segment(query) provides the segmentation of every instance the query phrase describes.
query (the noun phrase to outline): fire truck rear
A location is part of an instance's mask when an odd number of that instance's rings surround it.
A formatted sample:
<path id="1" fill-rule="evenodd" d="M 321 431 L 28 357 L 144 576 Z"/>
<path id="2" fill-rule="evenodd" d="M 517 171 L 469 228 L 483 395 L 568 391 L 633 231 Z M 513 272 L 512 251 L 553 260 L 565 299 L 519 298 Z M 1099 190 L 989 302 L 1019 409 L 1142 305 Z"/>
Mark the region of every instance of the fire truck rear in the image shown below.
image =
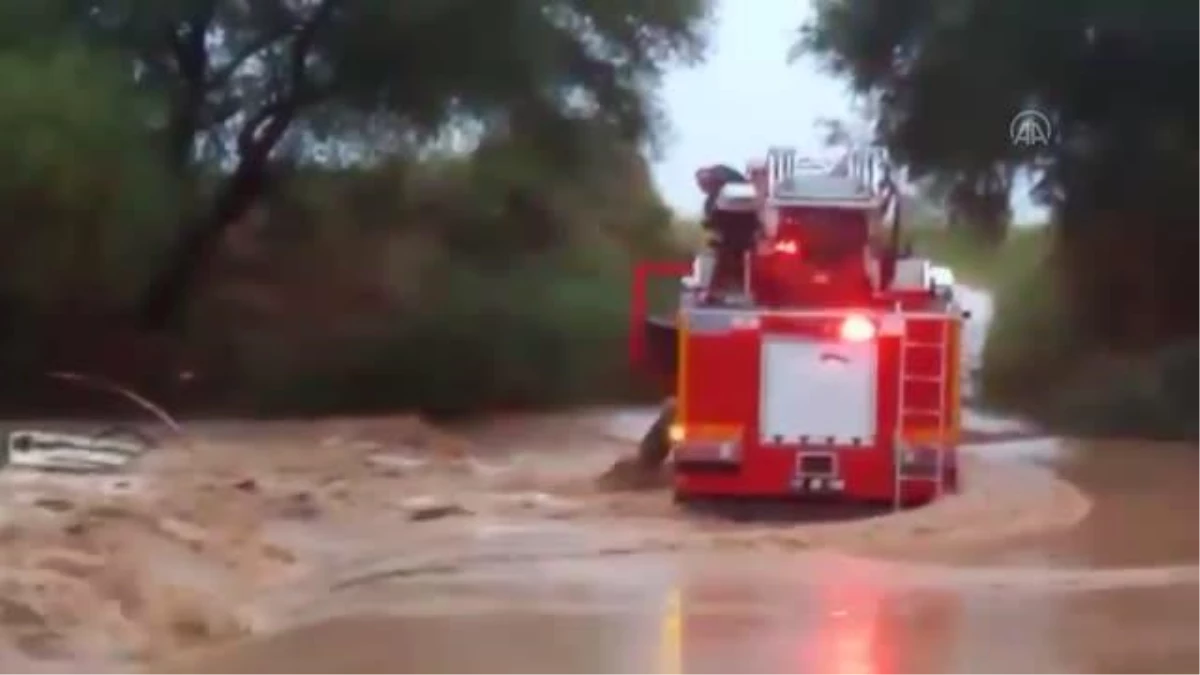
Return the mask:
<path id="1" fill-rule="evenodd" d="M 956 447 L 959 433 L 961 309 L 936 281 L 930 263 L 899 251 L 897 198 L 886 169 L 874 154 L 854 153 L 833 168 L 802 165 L 793 152 L 776 150 L 742 182 L 734 180 L 720 187 L 710 216 L 716 242 L 694 260 L 683 279 L 679 308 L 670 318 L 645 318 L 644 292 L 648 276 L 682 273 L 687 264 L 646 264 L 638 271 L 632 348 L 639 364 L 652 366 L 674 398 L 668 416 L 657 425 L 644 447 L 661 447 L 669 456 L 676 496 L 773 497 L 786 496 L 910 505 L 926 502 L 958 486 Z"/>

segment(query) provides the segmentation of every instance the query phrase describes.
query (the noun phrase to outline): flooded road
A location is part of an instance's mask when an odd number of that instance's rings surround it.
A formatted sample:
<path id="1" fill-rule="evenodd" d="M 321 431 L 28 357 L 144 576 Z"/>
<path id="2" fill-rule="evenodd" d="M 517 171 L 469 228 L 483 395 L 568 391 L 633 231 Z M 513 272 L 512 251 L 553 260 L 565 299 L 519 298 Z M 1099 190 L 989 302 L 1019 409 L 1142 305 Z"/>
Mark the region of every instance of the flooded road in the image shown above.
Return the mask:
<path id="1" fill-rule="evenodd" d="M 535 565 L 518 572 L 424 584 L 420 592 L 442 596 L 422 609 L 396 602 L 391 608 L 344 615 L 206 656 L 181 670 L 212 672 L 824 672 L 843 673 L 937 672 L 1190 672 L 1197 666 L 1195 585 L 1087 590 L 1007 587 L 1002 582 L 912 585 L 887 579 L 887 570 L 849 560 L 806 561 L 765 555 L 757 561 L 716 556 L 705 560 L 678 560 L 671 564 L 635 557 L 593 565 Z M 375 588 L 373 594 L 408 596 L 413 589 Z"/>
<path id="2" fill-rule="evenodd" d="M 913 538 L 874 556 L 836 552 L 845 541 L 784 537 L 791 546 L 756 546 L 753 533 L 730 551 L 717 544 L 699 552 L 675 545 L 653 550 L 654 537 L 635 537 L 649 523 L 632 520 L 617 523 L 635 542 L 587 548 L 599 534 L 534 523 L 490 535 L 493 549 L 521 553 L 478 558 L 475 564 L 426 567 L 427 574 L 368 577 L 338 592 L 325 613 L 316 610 L 308 625 L 187 662 L 186 670 L 213 672 L 726 672 L 1191 672 L 1200 669 L 1198 578 L 1197 448 L 1188 445 L 1076 443 L 1033 437 L 1022 423 L 968 411 L 963 424 L 975 439 L 1021 439 L 976 445 L 967 454 L 988 460 L 992 475 L 1004 467 L 1035 467 L 1071 482 L 1091 501 L 1082 523 L 1013 538 L 980 520 L 977 527 L 998 533 L 947 547 Z M 960 300 L 974 314 L 965 334 L 970 393 L 992 310 L 989 294 L 960 288 Z M 602 412 L 603 425 L 616 437 L 634 440 L 651 424 L 653 410 Z M 1018 493 L 1043 475 L 1030 473 L 1001 484 Z"/>
<path id="3" fill-rule="evenodd" d="M 1200 547 L 1200 486 L 1200 451 L 1190 444 L 1116 441 L 1064 442 L 1045 440 L 992 444 L 982 451 L 991 457 L 1005 457 L 1008 461 L 1037 463 L 1048 467 L 1092 495 L 1093 505 L 1088 517 L 1075 528 L 1046 537 L 1018 538 L 972 552 L 964 560 L 983 560 L 1022 565 L 1078 566 L 1092 568 L 1116 568 L 1194 564 Z"/>
<path id="4" fill-rule="evenodd" d="M 919 672 L 1189 672 L 1198 668 L 1197 537 L 1197 452 L 1189 446 L 1076 444 L 1047 440 L 981 445 L 969 451 L 1001 464 L 1036 465 L 1070 478 L 1093 499 L 1087 517 L 1073 528 L 1028 537 L 924 550 L 918 539 L 895 555 L 863 556 L 821 546 L 754 545 L 754 537 L 698 550 L 667 538 L 650 521 L 627 519 L 598 524 L 528 520 L 480 524 L 473 538 L 476 553 L 455 564 L 428 564 L 357 575 L 306 607 L 301 626 L 174 664 L 175 670 L 211 672 L 815 672 L 852 673 Z M 638 411 L 612 417 L 615 433 L 640 428 Z"/>
<path id="5" fill-rule="evenodd" d="M 196 427 L 209 444 L 201 453 L 168 452 L 147 459 L 136 477 L 52 479 L 0 473 L 0 671 L 185 672 L 1188 672 L 1199 670 L 1197 448 L 1189 445 L 1081 443 L 1039 437 L 1019 423 L 971 412 L 964 422 L 982 442 L 964 449 L 964 490 L 923 509 L 846 523 L 768 524 L 719 521 L 678 510 L 664 491 L 611 492 L 594 480 L 648 428 L 654 410 L 611 409 L 494 420 L 448 434 L 399 418 L 272 423 L 220 422 Z M 982 332 L 968 338 L 976 355 Z"/>

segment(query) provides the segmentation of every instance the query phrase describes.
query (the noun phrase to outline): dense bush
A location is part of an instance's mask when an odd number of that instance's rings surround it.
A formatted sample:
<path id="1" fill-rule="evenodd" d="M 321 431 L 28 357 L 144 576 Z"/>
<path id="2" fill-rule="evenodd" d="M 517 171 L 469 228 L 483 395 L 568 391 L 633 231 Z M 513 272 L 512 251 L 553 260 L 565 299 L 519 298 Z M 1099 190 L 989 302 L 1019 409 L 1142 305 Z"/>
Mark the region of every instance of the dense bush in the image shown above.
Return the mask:
<path id="1" fill-rule="evenodd" d="M 468 412 L 482 408 L 511 408 L 572 403 L 615 396 L 623 391 L 627 373 L 623 368 L 625 317 L 624 280 L 608 269 L 602 276 L 545 268 L 482 274 L 458 263 L 432 273 L 438 290 L 425 298 L 420 308 L 393 317 L 367 333 L 338 340 L 324 347 L 333 353 L 315 360 L 310 349 L 271 362 L 268 352 L 279 354 L 284 345 L 275 334 L 252 361 L 259 364 L 250 388 L 250 407 L 268 411 L 326 412 L 336 410 L 379 410 L 411 407 L 444 414 Z"/>
<path id="2" fill-rule="evenodd" d="M 357 174 L 314 172 L 294 175 L 247 226 L 258 234 L 256 248 L 225 263 L 233 272 L 200 303 L 192 322 L 210 345 L 221 345 L 234 369 L 227 390 L 240 392 L 227 406 L 273 413 L 418 408 L 445 415 L 476 410 L 577 403 L 621 396 L 635 391 L 626 363 L 629 279 L 633 258 L 676 254 L 670 214 L 651 190 L 643 161 L 632 151 L 606 147 L 600 150 L 620 156 L 620 163 L 570 176 L 496 170 L 497 154 L 392 165 Z M 247 279 L 256 279 L 263 292 L 251 293 Z"/>
<path id="3" fill-rule="evenodd" d="M 148 276 L 146 261 L 164 248 L 166 240 L 161 224 L 172 216 L 173 182 L 164 176 L 140 120 L 154 109 L 123 82 L 116 63 L 76 47 L 34 52 L 0 52 L 0 218 L 0 269 L 0 298 L 12 312 L 55 311 L 65 305 L 107 309 L 138 292 Z"/>
<path id="4" fill-rule="evenodd" d="M 0 236 L 0 407 L 37 413 L 62 392 L 41 392 L 45 370 L 68 369 L 107 376 L 179 405 L 282 411 L 414 406 L 446 411 L 574 400 L 620 390 L 627 269 L 632 256 L 661 254 L 670 244 L 670 215 L 655 195 L 640 148 L 652 146 L 662 125 L 654 90 L 667 69 L 702 57 L 710 0 L 603 0 L 465 4 L 456 0 L 268 3 L 198 0 L 130 4 L 111 0 L 12 0 L 0 7 Z"/>
<path id="5" fill-rule="evenodd" d="M 1013 228 L 998 242 L 988 240 L 971 228 L 952 229 L 934 226 L 912 228 L 909 237 L 921 253 L 951 266 L 961 282 L 991 286 L 1017 282 L 1033 269 L 1044 264 L 1049 247 L 1048 229 L 1043 227 Z"/>
<path id="6" fill-rule="evenodd" d="M 1003 245 L 992 260 L 971 254 L 979 279 L 1006 277 L 985 373 L 992 394 L 1044 416 L 1142 432 L 1147 428 L 1195 426 L 1195 409 L 1179 399 L 1194 401 L 1195 370 L 1181 355 L 1197 342 L 1197 216 L 1195 188 L 1199 179 L 1196 73 L 1200 10 L 1195 2 L 1130 3 L 1100 0 L 1060 3 L 1035 3 L 958 0 L 954 2 L 896 2 L 892 0 L 828 0 L 817 3 L 798 47 L 820 59 L 872 105 L 873 137 L 905 171 L 907 177 L 935 188 L 964 219 L 960 226 L 999 235 L 1009 198 L 1023 171 L 1034 181 L 1031 197 L 1048 209 L 1053 226 L 1053 256 L 1044 263 L 1008 276 Z M 1053 126 L 1047 143 L 1014 143 L 1006 132 L 1016 115 L 1033 109 Z M 1172 418 L 1182 404 L 1187 410 L 1188 420 Z"/>
<path id="7" fill-rule="evenodd" d="M 169 343 L 137 333 L 117 312 L 96 320 L 97 307 L 122 307 L 130 280 L 142 280 L 154 265 L 143 223 L 123 213 L 97 212 L 94 226 L 117 249 L 143 253 L 109 261 L 74 240 L 49 237 L 95 265 L 82 306 L 69 296 L 47 296 L 4 332 L 7 379 L 2 404 L 16 412 L 76 399 L 56 390 L 31 395 L 42 372 L 58 368 L 92 371 L 128 383 L 179 406 L 212 410 L 302 413 L 418 408 L 437 413 L 462 413 L 487 408 L 563 404 L 622 396 L 634 390 L 625 361 L 630 268 L 635 257 L 672 255 L 677 249 L 670 214 L 653 191 L 644 159 L 625 144 L 597 141 L 583 170 L 569 171 L 543 164 L 500 141 L 475 154 L 397 160 L 377 167 L 340 170 L 303 169 L 281 174 L 263 205 L 236 227 L 181 336 Z M 26 247 L 30 265 L 7 267 L 0 277 L 15 299 L 39 299 L 19 285 L 30 271 L 34 289 L 52 288 L 62 271 L 42 249 Z M 79 222 L 57 214 L 73 202 L 58 198 L 38 220 L 46 227 L 73 227 Z M 117 195 L 138 197 L 135 179 L 113 174 L 125 183 Z M 194 381 L 174 381 L 173 372 L 196 371 Z"/>
<path id="8" fill-rule="evenodd" d="M 914 233 L 922 251 L 953 266 L 961 281 L 983 285 L 994 293 L 995 309 L 983 355 L 982 394 L 985 405 L 1025 415 L 1053 429 L 1068 433 L 1163 438 L 1196 438 L 1200 346 L 1193 340 L 1182 340 L 1152 349 L 1116 351 L 1068 319 L 1067 299 L 1062 290 L 1061 269 L 1053 259 L 1052 230 L 1014 230 L 1002 244 L 996 247 L 964 233 L 932 229 Z"/>

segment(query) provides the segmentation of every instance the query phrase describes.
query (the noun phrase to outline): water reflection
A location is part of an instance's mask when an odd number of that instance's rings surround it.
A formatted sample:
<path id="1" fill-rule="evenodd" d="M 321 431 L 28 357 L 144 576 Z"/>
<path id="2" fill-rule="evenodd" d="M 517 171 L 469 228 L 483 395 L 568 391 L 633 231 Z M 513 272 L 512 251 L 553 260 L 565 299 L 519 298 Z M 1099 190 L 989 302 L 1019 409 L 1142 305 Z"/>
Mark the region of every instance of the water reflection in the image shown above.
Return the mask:
<path id="1" fill-rule="evenodd" d="M 817 561 L 803 556 L 728 555 L 686 560 L 666 575 L 647 558 L 612 559 L 600 566 L 572 564 L 524 569 L 511 577 L 374 587 L 381 610 L 392 597 L 397 611 L 408 599 L 408 615 L 367 614 L 338 618 L 251 643 L 181 669 L 186 672 L 657 672 L 668 673 L 792 672 L 853 673 L 923 672 L 1189 672 L 1196 666 L 1198 622 L 1195 587 L 1082 591 L 998 587 L 961 581 L 916 588 L 891 575 L 887 566 L 840 557 Z M 410 604 L 418 589 L 430 599 L 425 609 Z M 477 600 L 460 605 L 448 601 L 454 598 Z"/>
<path id="2" fill-rule="evenodd" d="M 887 633 L 878 631 L 881 593 L 870 585 L 850 582 L 830 585 L 821 593 L 819 602 L 824 606 L 815 636 L 799 643 L 804 645 L 799 662 L 806 666 L 805 670 L 838 674 L 874 674 L 890 670 L 881 663 L 887 659 Z"/>
<path id="3" fill-rule="evenodd" d="M 797 574 L 762 574 L 746 569 L 746 576 L 691 574 L 666 591 L 660 623 L 659 672 L 820 672 L 842 675 L 953 670 L 964 597 L 948 591 L 917 591 L 898 589 L 877 576 L 879 567 L 847 559 L 834 568 L 796 570 Z"/>
<path id="4" fill-rule="evenodd" d="M 658 673 L 673 674 L 683 673 L 683 618 L 682 595 L 678 586 L 673 586 L 668 590 L 665 601 L 660 633 L 659 664 Z"/>
<path id="5" fill-rule="evenodd" d="M 1027 446 L 1017 461 L 1048 462 L 1097 500 L 1089 520 L 1074 530 L 954 554 L 954 563 L 977 561 L 987 566 L 1020 565 L 979 576 L 928 566 L 935 581 L 906 582 L 895 566 L 843 556 L 775 554 L 760 550 L 691 556 L 633 555 L 591 560 L 566 559 L 480 570 L 457 579 L 439 578 L 363 587 L 377 614 L 337 619 L 249 644 L 187 672 L 646 672 L 814 672 L 837 673 L 938 672 L 1190 672 L 1197 667 L 1198 606 L 1195 583 L 1163 588 L 1071 587 L 1071 583 L 1019 584 L 1048 567 L 1053 570 L 1195 562 L 1197 547 L 1197 456 L 1194 446 L 1112 445 Z M 518 539 L 505 545 L 527 550 L 539 542 Z"/>
<path id="6" fill-rule="evenodd" d="M 1099 593 L 1076 594 L 1064 599 L 1055 619 L 1051 636 L 1072 657 L 1074 669 L 1080 672 L 1117 673 L 1151 673 L 1200 672 L 1200 604 L 1195 586 L 1151 589 L 1115 589 Z"/>
<path id="7" fill-rule="evenodd" d="M 957 631 L 963 620 L 962 609 L 965 599 L 961 594 L 939 590 L 905 590 L 888 583 L 878 567 L 864 561 L 844 560 L 819 578 L 814 595 L 818 605 L 816 630 L 812 636 L 796 634 L 796 642 L 805 646 L 797 666 L 801 671 L 843 674 L 870 674 L 896 672 L 935 672 L 955 669 L 951 664 L 959 642 Z"/>

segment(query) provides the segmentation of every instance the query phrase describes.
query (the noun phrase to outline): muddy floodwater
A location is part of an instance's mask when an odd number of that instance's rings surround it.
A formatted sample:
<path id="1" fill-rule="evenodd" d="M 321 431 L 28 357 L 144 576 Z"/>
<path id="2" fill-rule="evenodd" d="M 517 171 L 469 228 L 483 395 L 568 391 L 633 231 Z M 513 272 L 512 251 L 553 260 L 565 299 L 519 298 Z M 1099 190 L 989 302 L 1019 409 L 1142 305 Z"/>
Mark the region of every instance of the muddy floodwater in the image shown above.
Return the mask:
<path id="1" fill-rule="evenodd" d="M 999 672 L 1192 672 L 1198 668 L 1197 449 L 1188 445 L 1087 443 L 1034 438 L 977 444 L 964 450 L 964 490 L 929 507 L 847 523 L 736 523 L 679 510 L 664 491 L 623 492 L 598 489 L 595 478 L 634 445 L 629 440 L 652 411 L 597 411 L 593 413 L 502 420 L 448 436 L 395 419 L 284 423 L 214 423 L 200 427 L 211 445 L 198 452 L 165 448 L 122 476 L 65 476 L 0 472 L 0 671 L 31 672 L 162 670 L 181 672 Z"/>
<path id="2" fill-rule="evenodd" d="M 1200 471 L 1200 449 L 1192 445 L 1121 442 L 1058 442 L 1047 439 L 994 444 L 985 451 L 992 456 L 1007 456 L 1009 461 L 1043 464 L 1085 490 L 1094 500 L 1088 517 L 1076 527 L 1048 536 L 1009 539 L 962 556 L 963 560 L 992 561 L 1015 565 L 1079 566 L 1093 568 L 1120 568 L 1194 564 L 1200 547 L 1197 476 Z"/>
<path id="3" fill-rule="evenodd" d="M 1009 464 L 1054 472 L 1079 487 L 1091 502 L 1086 517 L 1072 527 L 996 541 L 974 539 L 962 545 L 923 547 L 919 538 L 881 554 L 845 553 L 830 547 L 754 545 L 752 535 L 729 547 L 662 546 L 665 531 L 653 521 L 634 518 L 587 525 L 569 521 L 480 524 L 476 527 L 472 554 L 453 560 L 390 569 L 386 563 L 337 583 L 323 600 L 310 603 L 302 625 L 187 658 L 172 668 L 210 672 L 837 672 L 1192 672 L 1198 668 L 1197 565 L 1197 448 L 1166 444 L 1088 444 L 1036 439 L 978 446 L 971 451 L 998 466 Z M 730 532 L 717 523 L 692 528 L 691 537 Z M 612 423 L 634 426 L 632 413 Z"/>
<path id="4" fill-rule="evenodd" d="M 0 672 L 793 672 L 1200 672 L 1198 448 L 1187 444 L 1084 442 L 1038 437 L 1020 423 L 969 412 L 961 491 L 920 509 L 843 522 L 732 522 L 679 509 L 664 490 L 621 491 L 596 481 L 651 423 L 654 410 L 616 409 L 491 420 L 447 432 L 408 417 L 263 423 L 231 420 L 192 423 L 190 442 L 171 441 L 113 475 L 58 475 L 11 466 L 0 473 Z M 977 361 L 983 330 L 968 331 L 968 353 Z M 985 295 L 970 300 L 984 320 L 991 309 Z"/>

